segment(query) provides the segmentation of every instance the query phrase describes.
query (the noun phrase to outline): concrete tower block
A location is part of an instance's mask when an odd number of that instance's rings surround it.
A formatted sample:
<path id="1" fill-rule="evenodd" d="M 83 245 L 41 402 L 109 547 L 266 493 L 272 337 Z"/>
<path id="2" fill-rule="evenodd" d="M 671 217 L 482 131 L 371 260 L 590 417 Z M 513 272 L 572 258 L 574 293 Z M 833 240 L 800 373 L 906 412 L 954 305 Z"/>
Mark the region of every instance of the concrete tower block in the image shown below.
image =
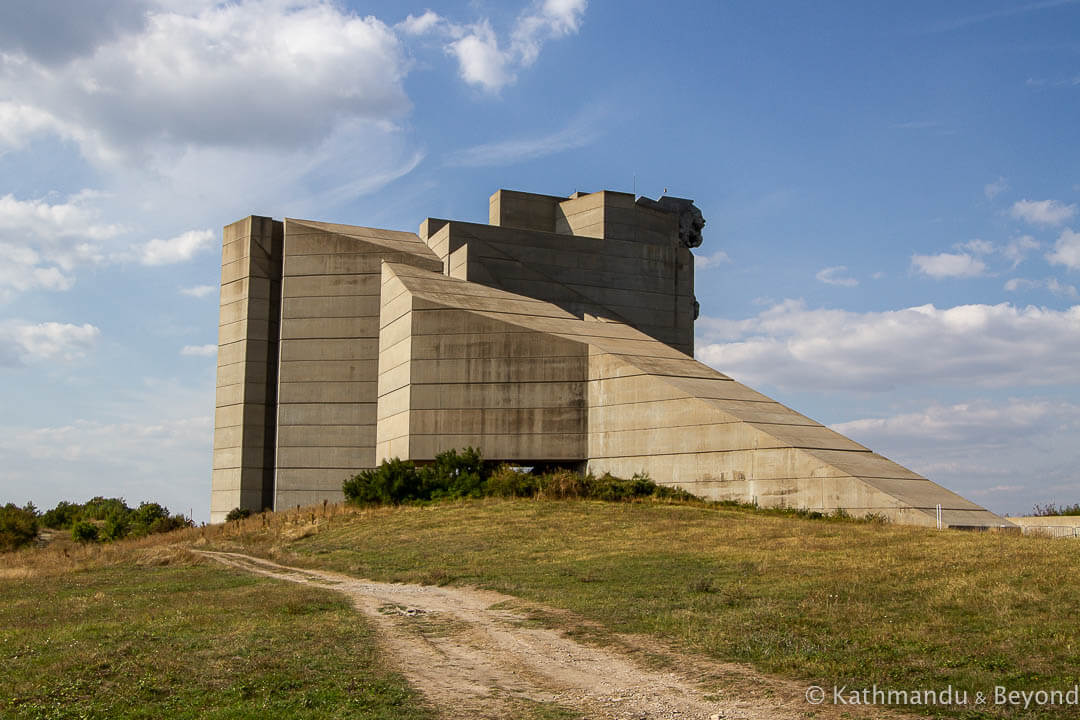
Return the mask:
<path id="1" fill-rule="evenodd" d="M 278 339 L 283 224 L 264 217 L 251 216 L 225 227 L 223 239 L 217 383 L 211 501 L 211 522 L 221 522 L 233 507 L 258 512 L 273 505 L 273 488 Z"/>

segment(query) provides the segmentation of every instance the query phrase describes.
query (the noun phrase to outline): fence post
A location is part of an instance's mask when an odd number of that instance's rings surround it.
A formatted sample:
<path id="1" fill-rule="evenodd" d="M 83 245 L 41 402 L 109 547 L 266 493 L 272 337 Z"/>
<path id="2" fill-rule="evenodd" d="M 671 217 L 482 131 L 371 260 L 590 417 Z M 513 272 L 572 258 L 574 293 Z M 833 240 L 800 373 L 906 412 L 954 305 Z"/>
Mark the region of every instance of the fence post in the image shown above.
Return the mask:
<path id="1" fill-rule="evenodd" d="M 942 530 L 942 506 L 939 502 L 936 507 L 937 530 Z"/>

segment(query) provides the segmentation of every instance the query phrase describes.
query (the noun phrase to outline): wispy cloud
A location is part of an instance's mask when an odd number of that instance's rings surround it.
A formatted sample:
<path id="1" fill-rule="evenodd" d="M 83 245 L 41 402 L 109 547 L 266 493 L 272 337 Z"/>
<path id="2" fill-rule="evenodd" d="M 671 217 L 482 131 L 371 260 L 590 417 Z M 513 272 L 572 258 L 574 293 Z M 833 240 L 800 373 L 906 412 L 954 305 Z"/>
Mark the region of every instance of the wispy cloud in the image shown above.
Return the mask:
<path id="1" fill-rule="evenodd" d="M 558 131 L 543 136 L 514 138 L 478 145 L 451 153 L 446 159 L 446 165 L 472 167 L 509 165 L 536 159 L 587 146 L 600 138 L 599 122 L 596 117 L 597 113 L 587 113 L 578 117 L 566 127 Z"/>
<path id="2" fill-rule="evenodd" d="M 180 290 L 181 294 L 193 297 L 200 298 L 206 297 L 218 291 L 218 287 L 211 285 L 200 285 L 192 287 L 182 288 Z"/>
<path id="3" fill-rule="evenodd" d="M 1010 188 L 1007 181 L 1004 177 L 1000 177 L 993 182 L 989 183 L 984 186 L 984 194 L 987 199 L 993 199 Z"/>
<path id="4" fill-rule="evenodd" d="M 730 263 L 731 259 L 725 251 L 719 250 L 710 255 L 698 255 L 694 254 L 694 260 L 695 270 L 704 270 L 713 269 L 719 266 Z"/>
<path id="5" fill-rule="evenodd" d="M 921 274 L 937 279 L 953 277 L 976 277 L 984 274 L 987 268 L 985 262 L 966 253 L 940 253 L 935 255 L 922 255 L 916 254 L 912 256 L 912 267 Z"/>
<path id="6" fill-rule="evenodd" d="M 14 366 L 54 360 L 69 362 L 82 358 L 94 347 L 101 333 L 96 326 L 86 323 L 79 325 L 58 322 L 28 323 L 10 321 L 0 325 L 0 366 Z"/>
<path id="7" fill-rule="evenodd" d="M 823 268 L 814 275 L 818 281 L 826 284 L 845 287 L 853 287 L 859 284 L 858 280 L 847 275 L 847 267 L 842 265 Z"/>
<path id="8" fill-rule="evenodd" d="M 210 248 L 216 234 L 211 230 L 192 230 L 166 240 L 158 239 L 153 239 L 136 248 L 136 254 L 139 261 L 144 265 L 153 266 L 177 263 L 189 260 L 200 251 Z"/>
<path id="9" fill-rule="evenodd" d="M 1036 2 L 1023 5 L 1017 5 L 981 13 L 977 13 L 941 22 L 929 28 L 929 32 L 936 33 L 947 32 L 982 23 L 1048 9 L 1075 4 L 1078 0 L 1043 0 L 1040 2 Z"/>
<path id="10" fill-rule="evenodd" d="M 206 345 L 189 345 L 185 346 L 180 350 L 180 354 L 186 356 L 211 357 L 216 355 L 218 350 L 218 346 L 214 344 L 208 344 Z"/>
<path id="11" fill-rule="evenodd" d="M 1022 199 L 1015 202 L 1010 209 L 1011 216 L 1035 225 L 1046 226 L 1060 226 L 1076 215 L 1078 207 L 1074 204 L 1065 204 L 1053 199 L 1038 201 L 1030 201 L 1026 199 Z"/>
<path id="12" fill-rule="evenodd" d="M 1058 296 L 1073 299 L 1080 298 L 1080 294 L 1075 286 L 1064 283 L 1052 276 L 1041 280 L 1036 280 L 1025 278 L 1011 278 L 1004 285 L 1004 289 L 1009 292 L 1017 292 L 1043 288 Z"/>

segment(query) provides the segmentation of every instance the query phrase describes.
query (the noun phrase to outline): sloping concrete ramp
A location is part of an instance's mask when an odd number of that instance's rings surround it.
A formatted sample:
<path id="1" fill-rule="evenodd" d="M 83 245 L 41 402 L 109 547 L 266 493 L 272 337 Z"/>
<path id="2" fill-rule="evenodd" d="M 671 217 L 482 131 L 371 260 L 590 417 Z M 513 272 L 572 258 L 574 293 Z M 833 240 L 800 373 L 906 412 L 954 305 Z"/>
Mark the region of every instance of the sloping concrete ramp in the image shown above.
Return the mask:
<path id="1" fill-rule="evenodd" d="M 935 526 L 940 504 L 943 525 L 955 527 L 1007 527 L 1008 521 L 623 323 L 580 319 L 552 304 L 407 265 L 384 263 L 382 328 L 385 340 L 380 356 L 378 456 L 430 460 L 441 451 L 471 445 L 483 448 L 487 457 L 517 462 L 580 460 L 591 472 L 628 476 L 640 472 L 703 497 L 830 512 L 840 508 L 854 515 L 879 514 L 899 523 Z M 455 337 L 455 350 L 423 340 L 449 332 Z"/>

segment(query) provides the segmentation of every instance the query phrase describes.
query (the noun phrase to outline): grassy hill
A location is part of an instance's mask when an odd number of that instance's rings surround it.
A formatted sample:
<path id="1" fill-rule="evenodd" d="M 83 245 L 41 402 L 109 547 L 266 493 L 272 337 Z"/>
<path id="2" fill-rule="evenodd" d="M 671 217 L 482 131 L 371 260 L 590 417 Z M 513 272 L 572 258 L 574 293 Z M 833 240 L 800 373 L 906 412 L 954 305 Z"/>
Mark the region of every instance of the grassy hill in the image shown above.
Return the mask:
<path id="1" fill-rule="evenodd" d="M 427 711 L 400 679 L 383 669 L 369 636 L 345 632 L 363 623 L 339 601 L 321 591 L 243 577 L 200 564 L 151 564 L 162 543 L 234 550 L 378 580 L 478 585 L 573 613 L 589 642 L 612 642 L 614 633 L 645 634 L 715 658 L 736 661 L 809 684 L 940 690 L 949 685 L 969 691 L 1067 689 L 1080 681 L 1080 643 L 1076 623 L 1080 585 L 1075 579 L 1080 543 L 993 533 L 977 534 L 797 517 L 770 512 L 686 504 L 486 500 L 361 511 L 334 507 L 254 517 L 240 522 L 103 548 L 34 551 L 0 559 L 0 638 L 12 672 L 1 680 L 0 717 L 53 717 L 62 697 L 103 717 L 145 717 L 206 702 L 223 716 L 244 717 L 269 701 L 316 704 L 305 717 L 424 717 Z M 955 717 L 1076 717 L 1078 708 L 989 706 L 952 712 Z M 372 684 L 367 707 L 342 709 L 348 682 Z M 342 682 L 300 671 L 304 667 L 346 668 L 346 656 L 363 658 Z M 553 613 L 536 621 L 559 626 L 567 616 Z"/>

